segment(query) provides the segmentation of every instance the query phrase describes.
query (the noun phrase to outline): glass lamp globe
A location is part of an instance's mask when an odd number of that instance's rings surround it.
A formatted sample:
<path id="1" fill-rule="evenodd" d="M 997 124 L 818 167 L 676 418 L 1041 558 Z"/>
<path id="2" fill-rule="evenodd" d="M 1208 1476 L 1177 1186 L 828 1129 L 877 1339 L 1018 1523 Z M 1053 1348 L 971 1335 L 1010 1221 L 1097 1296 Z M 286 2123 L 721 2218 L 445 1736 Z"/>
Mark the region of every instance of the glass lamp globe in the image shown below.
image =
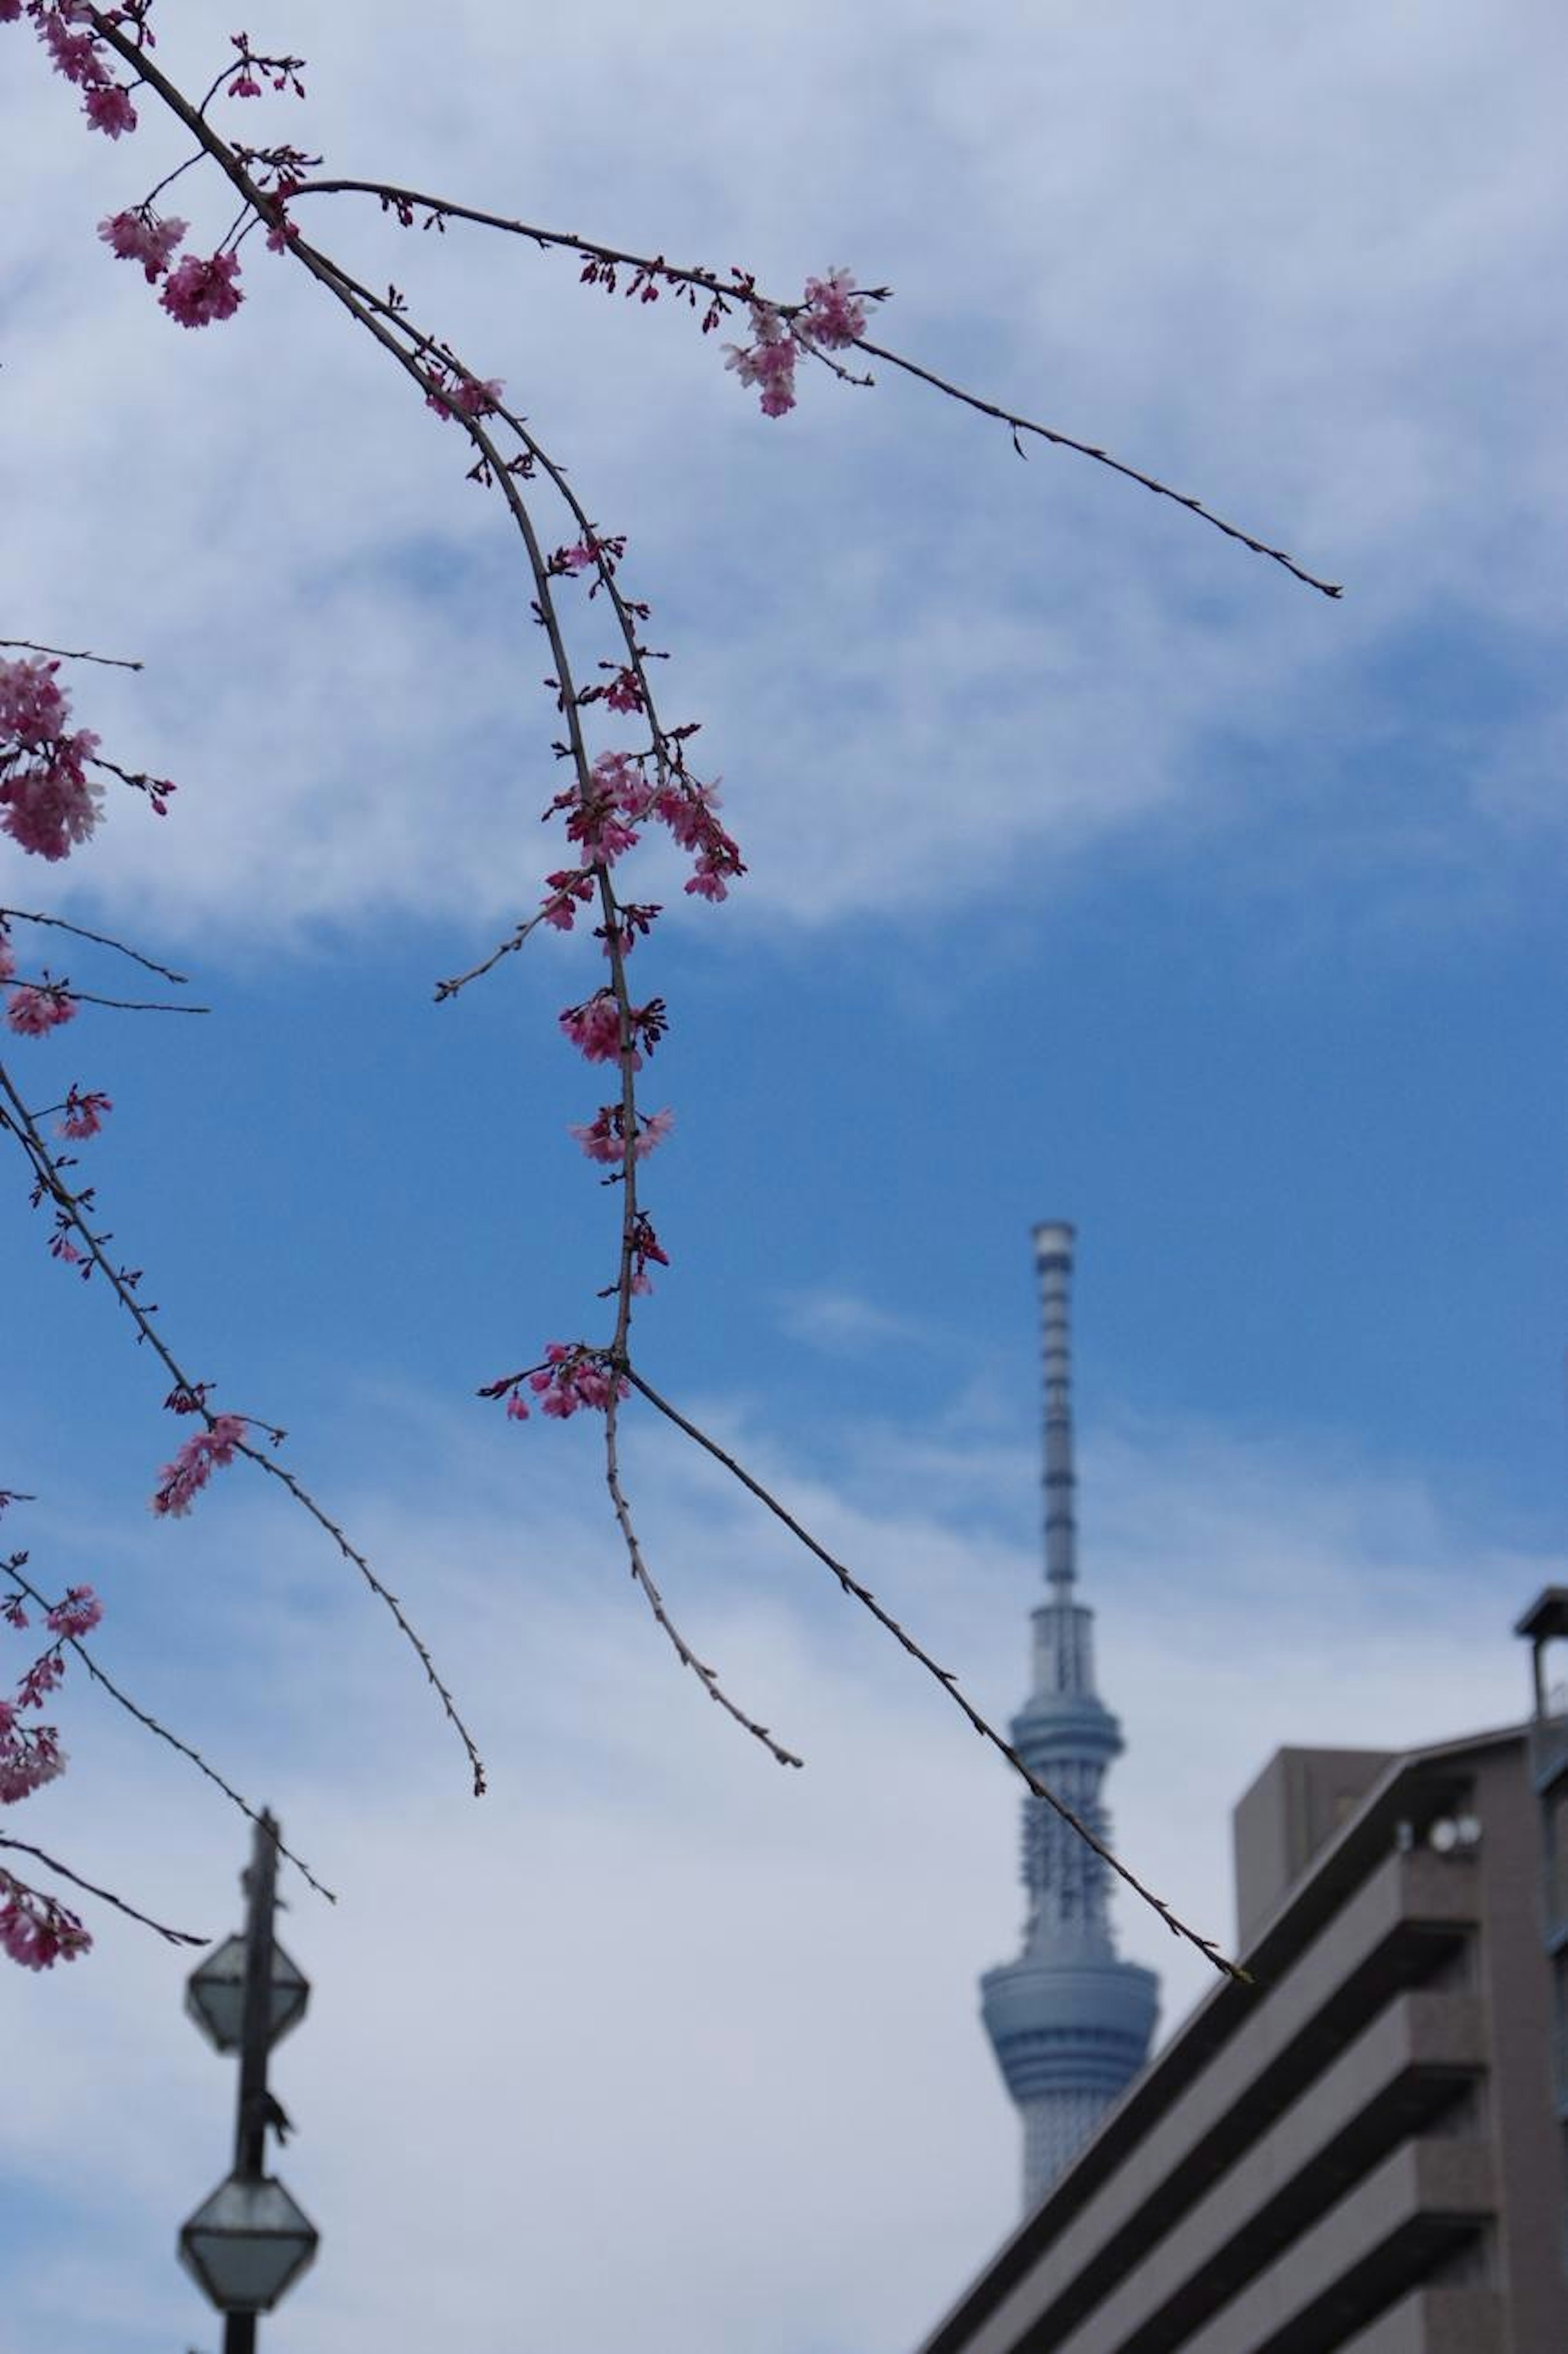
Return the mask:
<path id="1" fill-rule="evenodd" d="M 249 2179 L 236 2173 L 217 2188 L 180 2230 L 180 2259 L 215 2306 L 225 2313 L 270 2311 L 308 2267 L 316 2253 L 319 2234 L 281 2183 L 270 2177 Z"/>
<path id="2" fill-rule="evenodd" d="M 242 2040 L 246 1939 L 236 1934 L 216 1946 L 195 1969 L 186 1982 L 185 2007 L 219 2052 L 238 2052 Z M 277 2042 L 302 2018 L 309 1997 L 309 1982 L 277 1941 L 273 1942 L 271 1964 L 269 2049 Z"/>

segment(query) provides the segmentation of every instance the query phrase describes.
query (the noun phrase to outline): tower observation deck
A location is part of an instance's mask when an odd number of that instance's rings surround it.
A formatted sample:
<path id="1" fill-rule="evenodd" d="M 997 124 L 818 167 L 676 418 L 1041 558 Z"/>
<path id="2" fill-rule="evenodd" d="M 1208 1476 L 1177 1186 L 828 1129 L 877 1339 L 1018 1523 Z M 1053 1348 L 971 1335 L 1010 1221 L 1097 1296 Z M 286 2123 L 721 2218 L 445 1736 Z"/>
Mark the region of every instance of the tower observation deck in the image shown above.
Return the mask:
<path id="1" fill-rule="evenodd" d="M 1108 1918 L 1108 1869 L 1044 1799 L 1022 1801 L 1022 1875 L 1029 1903 L 1019 1959 L 986 1972 L 981 1981 L 983 2021 L 1023 2126 L 1023 2205 L 1035 2207 L 1147 2059 L 1159 2004 L 1156 1974 L 1118 1956 Z M 1107 1768 L 1124 1747 L 1119 1724 L 1095 1691 L 1091 1611 L 1077 1601 L 1069 1310 L 1075 1229 L 1054 1221 L 1033 1230 L 1042 1300 L 1044 1368 L 1044 1536 L 1046 1598 L 1033 1613 L 1033 1687 L 1011 1730 L 1013 1744 L 1029 1767 L 1108 1844 L 1108 1820 L 1099 1795 Z"/>

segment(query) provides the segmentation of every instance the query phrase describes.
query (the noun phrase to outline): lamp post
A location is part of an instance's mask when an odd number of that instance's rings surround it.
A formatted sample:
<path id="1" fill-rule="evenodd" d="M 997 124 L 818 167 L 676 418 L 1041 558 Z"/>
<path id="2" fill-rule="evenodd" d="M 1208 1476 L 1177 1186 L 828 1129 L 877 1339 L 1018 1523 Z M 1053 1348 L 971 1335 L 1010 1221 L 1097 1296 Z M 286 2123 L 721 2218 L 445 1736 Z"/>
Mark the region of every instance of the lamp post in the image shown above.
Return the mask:
<path id="1" fill-rule="evenodd" d="M 241 1878 L 248 1898 L 247 1930 L 215 1948 L 187 1981 L 186 2008 L 220 2052 L 238 2052 L 240 2061 L 234 2169 L 184 2225 L 179 2235 L 179 2256 L 215 2306 L 225 2313 L 224 2354 L 255 2354 L 257 2314 L 272 2308 L 314 2259 L 319 2235 L 280 2181 L 265 2174 L 266 2136 L 270 2127 L 283 2140 L 289 2122 L 267 2086 L 270 2047 L 299 2021 L 308 1999 L 308 1982 L 276 1941 L 273 1932 L 279 1826 L 268 1811 L 258 1820 L 250 1868 Z"/>

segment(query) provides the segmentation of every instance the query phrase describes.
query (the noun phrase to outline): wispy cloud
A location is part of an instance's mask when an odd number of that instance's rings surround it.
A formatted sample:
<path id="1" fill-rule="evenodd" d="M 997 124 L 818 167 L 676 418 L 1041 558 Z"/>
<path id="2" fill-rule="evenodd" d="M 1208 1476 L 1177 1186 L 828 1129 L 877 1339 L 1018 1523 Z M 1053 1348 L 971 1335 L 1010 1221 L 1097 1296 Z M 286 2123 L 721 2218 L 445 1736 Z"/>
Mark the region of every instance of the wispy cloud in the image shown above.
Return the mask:
<path id="1" fill-rule="evenodd" d="M 851 1291 L 820 1288 L 787 1295 L 780 1303 L 779 1319 L 781 1329 L 791 1339 L 832 1354 L 853 1356 L 870 1354 L 889 1347 L 918 1346 L 929 1342 L 930 1334 L 916 1318 L 886 1308 Z"/>

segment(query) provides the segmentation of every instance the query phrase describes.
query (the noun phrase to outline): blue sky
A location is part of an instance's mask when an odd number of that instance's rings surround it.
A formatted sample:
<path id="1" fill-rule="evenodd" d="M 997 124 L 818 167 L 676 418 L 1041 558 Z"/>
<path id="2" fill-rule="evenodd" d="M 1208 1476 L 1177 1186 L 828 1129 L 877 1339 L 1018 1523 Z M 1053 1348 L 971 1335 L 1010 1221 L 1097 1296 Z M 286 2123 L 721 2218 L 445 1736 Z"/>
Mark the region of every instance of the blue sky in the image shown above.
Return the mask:
<path id="1" fill-rule="evenodd" d="M 458 233 L 413 247 L 357 213 L 316 227 L 370 278 L 390 274 L 571 465 L 668 647 L 753 873 L 726 907 L 674 913 L 647 950 L 673 1013 L 652 1075 L 678 1125 L 648 1169 L 673 1265 L 641 1323 L 650 1378 L 741 1448 L 1004 1715 L 1021 1699 L 1037 1570 L 1037 1341 L 1027 1229 L 1065 1215 L 1080 1232 L 1076 1304 L 1084 1576 L 1129 1743 L 1110 1787 L 1128 1857 L 1202 1925 L 1228 1934 L 1228 1807 L 1285 1738 L 1398 1744 L 1507 1720 L 1526 1692 L 1508 1625 L 1557 1570 L 1563 1471 L 1563 191 L 1549 9 L 1193 5 L 1180 24 L 823 6 L 751 24 L 706 0 L 566 25 L 462 0 L 434 50 L 422 11 L 275 14 L 256 34 L 312 58 L 305 135 L 344 168 L 677 253 L 754 265 L 766 284 L 846 262 L 897 290 L 878 337 L 1163 473 L 1348 586 L 1335 607 L 1138 492 L 898 385 L 814 384 L 771 424 L 666 307 L 649 314 L 578 292 L 569 267 Z M 784 1776 L 703 1703 L 661 1649 L 616 1559 L 588 1432 L 505 1426 L 479 1383 L 590 1329 L 609 1213 L 567 1134 L 598 1099 L 553 1016 L 593 984 L 583 945 L 544 939 L 455 1004 L 435 978 L 465 966 L 531 903 L 552 783 L 525 590 L 452 438 L 362 354 L 304 284 L 249 258 L 234 322 L 176 331 L 92 237 L 179 152 L 81 135 L 25 35 L 5 28 L 0 377 L 11 599 L 4 626 L 142 658 L 142 675 L 81 674 L 77 706 L 181 790 L 164 826 L 122 798 L 86 854 L 48 870 L 0 850 L 0 898 L 122 931 L 190 971 L 210 1015 L 190 1022 L 85 1015 L 14 1060 L 46 1100 L 74 1078 L 114 1097 L 91 1150 L 108 1220 L 218 1398 L 287 1425 L 292 1459 L 404 1596 L 475 1723 L 494 1790 L 473 1805 L 458 1753 L 400 1647 L 317 1535 L 241 1467 L 185 1523 L 154 1523 L 150 1488 L 178 1436 L 130 1334 L 46 1252 L 18 1176 L 0 1194 L 8 1355 L 4 1481 L 38 1494 L 18 1528 L 45 1582 L 90 1576 L 107 1665 L 259 1799 L 340 1892 L 284 1925 L 316 1988 L 277 2066 L 299 2132 L 280 2169 L 324 2232 L 269 2343 L 900 2354 L 1010 2227 L 1016 2132 L 974 2017 L 977 1976 L 1017 1935 L 1014 1792 L 937 1693 L 672 1436 L 634 1421 L 629 1468 L 672 1605 L 738 1693 L 810 1760 Z M 8 2354 L 164 2354 L 215 2327 L 169 2244 L 226 2165 L 231 2085 L 178 2010 L 184 1964 L 128 1924 L 51 1980 L 0 1985 L 14 2023 L 1 2175 Z M 73 1766 L 15 1825 L 152 1910 L 217 1936 L 234 1915 L 245 1828 L 79 1682 L 60 1711 Z M 1123 1907 L 1127 1950 L 1164 1973 L 1168 2025 L 1204 1989 L 1203 1967 Z M 186 207 L 210 244 L 228 224 L 192 176 Z"/>

